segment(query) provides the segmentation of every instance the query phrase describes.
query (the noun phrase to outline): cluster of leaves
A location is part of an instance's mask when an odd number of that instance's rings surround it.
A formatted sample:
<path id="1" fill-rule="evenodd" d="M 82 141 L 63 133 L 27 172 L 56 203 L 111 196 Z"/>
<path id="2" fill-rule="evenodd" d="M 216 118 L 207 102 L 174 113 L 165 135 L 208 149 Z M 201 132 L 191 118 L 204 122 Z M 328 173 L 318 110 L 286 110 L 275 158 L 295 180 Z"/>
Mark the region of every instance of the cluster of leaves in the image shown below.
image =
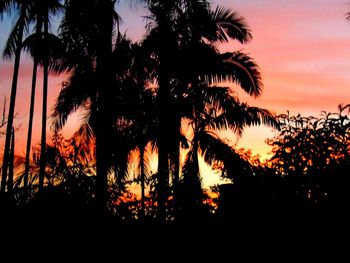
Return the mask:
<path id="1" fill-rule="evenodd" d="M 350 201 L 350 197 L 347 187 L 350 181 L 348 172 L 350 168 L 350 105 L 340 105 L 336 113 L 322 112 L 320 118 L 284 115 L 279 116 L 280 130 L 274 138 L 268 140 L 267 143 L 273 147 L 273 158 L 263 163 L 246 151 L 240 151 L 242 159 L 246 161 L 246 173 L 239 173 L 239 176 L 228 176 L 234 182 L 214 187 L 213 191 L 218 192 L 219 196 L 216 200 L 218 208 L 217 213 L 217 218 L 227 222 L 241 218 L 245 219 L 264 216 L 266 218 L 278 220 L 296 216 L 316 216 L 321 214 L 326 216 L 345 215 Z"/>
<path id="2" fill-rule="evenodd" d="M 281 131 L 276 137 L 266 142 L 273 147 L 272 151 L 274 155 L 270 161 L 272 166 L 281 176 L 291 175 L 295 175 L 299 176 L 304 175 L 321 175 L 325 173 L 334 166 L 338 166 L 349 159 L 350 147 L 350 120 L 349 111 L 350 105 L 343 106 L 340 104 L 338 113 L 332 113 L 322 112 L 321 118 L 296 116 L 282 115 L 279 117 L 281 125 Z"/>

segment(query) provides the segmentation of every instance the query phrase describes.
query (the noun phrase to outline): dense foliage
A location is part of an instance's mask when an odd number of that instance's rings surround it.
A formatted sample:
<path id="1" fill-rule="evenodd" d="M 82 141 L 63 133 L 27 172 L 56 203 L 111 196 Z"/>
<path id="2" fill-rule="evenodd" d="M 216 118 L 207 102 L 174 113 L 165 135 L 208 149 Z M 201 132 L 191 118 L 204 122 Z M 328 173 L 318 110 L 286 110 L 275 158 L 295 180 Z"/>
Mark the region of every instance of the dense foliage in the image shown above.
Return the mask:
<path id="1" fill-rule="evenodd" d="M 39 214 L 112 217 L 119 222 L 218 222 L 253 213 L 280 211 L 342 207 L 348 198 L 344 188 L 347 183 L 346 171 L 349 167 L 349 106 L 339 106 L 339 113 L 323 113 L 321 118 L 284 115 L 277 117 L 267 110 L 241 102 L 233 89 L 238 87 L 254 98 L 259 97 L 263 90 L 262 76 L 258 65 L 248 54 L 235 50 L 225 53 L 219 53 L 218 44 L 237 41 L 244 45 L 252 39 L 252 34 L 244 18 L 232 10 L 219 6 L 214 9 L 208 0 L 136 1 L 148 11 L 145 37 L 135 44 L 119 30 L 120 16 L 116 0 L 86 0 L 83 5 L 80 0 L 30 0 L 1 0 L 0 15 L 15 13 L 15 23 L 6 43 L 3 57 L 15 60 L 8 116 L 2 115 L 0 127 L 7 126 L 2 167 L 0 207 L 6 215 L 16 211 Z M 34 58 L 26 153 L 26 157 L 16 156 L 14 120 L 18 76 L 22 51 L 28 52 Z M 276 129 L 277 135 L 267 142 L 273 147 L 273 158 L 265 163 L 250 155 L 249 151 L 239 150 L 220 137 L 220 130 L 231 130 L 239 137 L 247 126 L 266 125 Z M 33 149 L 31 141 L 37 70 L 41 66 L 44 74 L 42 106 L 41 144 Z M 66 78 L 50 115 L 52 142 L 46 142 L 47 101 L 49 73 L 64 74 Z M 203 190 L 200 158 L 230 183 Z M 71 114 L 77 112 L 83 115 L 81 125 L 71 138 L 64 138 L 60 133 Z M 49 26 L 55 16 L 60 19 L 58 32 L 52 32 Z"/>

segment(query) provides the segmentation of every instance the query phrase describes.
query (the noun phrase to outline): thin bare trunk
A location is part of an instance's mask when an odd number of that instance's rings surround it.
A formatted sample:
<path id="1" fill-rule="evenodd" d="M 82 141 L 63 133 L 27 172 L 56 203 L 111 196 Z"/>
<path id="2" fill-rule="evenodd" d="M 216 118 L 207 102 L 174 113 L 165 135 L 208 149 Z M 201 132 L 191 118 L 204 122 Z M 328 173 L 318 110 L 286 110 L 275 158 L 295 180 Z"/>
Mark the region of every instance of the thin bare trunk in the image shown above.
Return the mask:
<path id="1" fill-rule="evenodd" d="M 112 122 L 110 108 L 110 97 L 109 90 L 111 87 L 113 80 L 113 73 L 111 72 L 112 42 L 113 20 L 113 6 L 110 1 L 104 0 L 99 0 L 99 10 L 97 10 L 97 14 L 99 17 L 99 23 L 100 37 L 99 46 L 97 52 L 97 72 L 99 87 L 98 86 L 97 109 L 96 143 L 96 167 L 97 171 L 96 184 L 96 201 L 98 212 L 102 215 L 107 214 L 107 203 L 108 199 L 107 186 L 107 181 L 108 165 L 111 158 L 110 145 Z"/>
<path id="2" fill-rule="evenodd" d="M 178 190 L 179 186 L 180 168 L 180 146 L 181 126 L 181 118 L 177 114 L 174 120 L 175 124 L 174 129 L 175 135 L 172 153 L 172 159 L 173 179 L 173 203 L 175 221 L 177 219 L 178 215 Z"/>
<path id="3" fill-rule="evenodd" d="M 24 189 L 27 189 L 28 185 L 28 181 L 30 165 L 31 142 L 32 136 L 32 130 L 34 113 L 35 97 L 36 82 L 37 74 L 37 68 L 38 64 L 36 58 L 34 58 L 33 72 L 32 79 L 31 95 L 30 104 L 29 120 L 28 127 L 27 141 L 26 150 L 25 169 L 24 178 Z"/>
<path id="4" fill-rule="evenodd" d="M 169 147 L 167 139 L 167 135 L 169 134 L 168 115 L 167 113 L 168 97 L 165 93 L 167 92 L 168 85 L 165 85 L 166 82 L 160 81 L 159 92 L 158 91 L 159 109 L 160 131 L 158 143 L 158 164 L 157 187 L 157 194 L 158 218 L 160 222 L 164 222 L 166 219 L 166 204 L 167 196 L 169 181 Z"/>
<path id="5" fill-rule="evenodd" d="M 19 40 L 18 38 L 17 48 L 15 56 L 14 69 L 13 75 L 11 92 L 7 126 L 5 144 L 4 148 L 3 161 L 2 173 L 1 186 L 0 190 L 2 193 L 6 191 L 6 185 L 10 155 L 11 133 L 13 126 L 15 107 L 17 88 L 18 76 L 20 63 L 21 49 L 23 34 L 24 27 L 22 25 L 19 30 Z"/>
<path id="6" fill-rule="evenodd" d="M 177 49 L 176 37 L 173 33 L 172 21 L 169 20 L 169 16 L 165 13 L 158 18 L 159 33 L 164 41 L 161 46 L 159 52 L 159 78 L 158 76 L 159 87 L 157 96 L 157 100 L 159 116 L 159 128 L 158 151 L 158 171 L 157 186 L 158 218 L 160 222 L 166 222 L 166 205 L 169 192 L 169 161 L 171 148 L 169 144 L 169 134 L 171 134 L 170 118 L 172 109 L 168 108 L 171 103 L 171 91 L 170 84 L 172 68 L 175 54 Z"/>
<path id="7" fill-rule="evenodd" d="M 144 220 L 145 216 L 145 173 L 144 160 L 144 156 L 145 148 L 142 144 L 142 146 L 140 146 L 140 164 L 141 182 L 141 219 Z"/>
<path id="8" fill-rule="evenodd" d="M 45 52 L 46 52 L 44 60 L 43 87 L 43 94 L 42 115 L 42 123 L 41 144 L 40 161 L 39 182 L 39 192 L 42 192 L 44 184 L 45 171 L 46 165 L 46 141 L 47 107 L 48 85 L 48 51 L 48 47 L 45 47 Z M 44 35 L 46 39 L 48 32 L 48 10 L 45 10 L 44 27 Z"/>
<path id="9" fill-rule="evenodd" d="M 9 194 L 10 193 L 12 193 L 13 189 L 14 170 L 14 162 L 15 140 L 15 131 L 13 127 L 12 129 L 11 144 L 10 153 L 9 168 L 8 183 L 7 185 Z"/>

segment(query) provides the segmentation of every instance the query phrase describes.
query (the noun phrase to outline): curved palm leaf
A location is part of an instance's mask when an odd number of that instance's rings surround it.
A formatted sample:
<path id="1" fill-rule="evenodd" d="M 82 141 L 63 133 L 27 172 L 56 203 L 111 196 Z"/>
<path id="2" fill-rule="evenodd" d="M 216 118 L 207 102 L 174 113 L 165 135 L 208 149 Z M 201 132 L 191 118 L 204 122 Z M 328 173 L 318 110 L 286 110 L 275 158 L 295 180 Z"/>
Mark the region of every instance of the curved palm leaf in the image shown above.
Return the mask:
<path id="1" fill-rule="evenodd" d="M 222 111 L 226 109 L 226 107 L 232 104 L 232 100 L 237 100 L 231 93 L 229 88 L 225 87 L 219 87 L 215 86 L 209 87 L 206 85 L 201 85 L 200 87 L 196 88 L 195 95 L 197 100 L 198 99 L 206 104 L 205 106 L 209 106 L 212 108 L 214 108 L 219 111 Z"/>
<path id="2" fill-rule="evenodd" d="M 86 72 L 81 72 L 77 70 L 73 75 L 69 81 L 63 84 L 63 88 L 60 93 L 58 97 L 52 113 L 52 126 L 54 130 L 58 130 L 62 129 L 65 124 L 67 120 L 69 115 L 74 112 L 79 108 L 84 106 L 88 107 L 91 101 L 96 95 L 95 88 L 96 90 L 96 78 L 95 74 Z"/>
<path id="3" fill-rule="evenodd" d="M 260 96 L 262 92 L 263 86 L 262 80 L 261 73 L 258 66 L 254 60 L 246 54 L 238 51 L 237 52 L 229 53 L 222 54 L 220 60 L 217 61 L 217 63 L 209 65 L 206 72 L 204 72 L 204 79 L 210 84 L 220 83 L 225 82 L 231 82 L 236 83 L 246 92 L 250 95 L 256 97 Z"/>
<path id="4" fill-rule="evenodd" d="M 85 144 L 90 146 L 93 147 L 93 142 L 95 138 L 94 123 L 94 119 L 97 117 L 94 117 L 94 110 L 88 109 L 86 115 L 85 115 L 81 125 L 80 126 L 78 130 L 74 133 L 73 138 L 76 138 L 77 140 L 84 141 Z"/>
<path id="5" fill-rule="evenodd" d="M 216 129 L 232 129 L 240 135 L 242 134 L 244 127 L 249 126 L 265 125 L 279 130 L 279 124 L 277 120 L 275 115 L 269 111 L 265 109 L 257 107 L 251 107 L 244 103 L 240 103 L 237 99 L 231 98 L 231 105 L 227 105 L 222 113 L 215 117 L 210 118 L 207 124 L 209 128 Z"/>
<path id="6" fill-rule="evenodd" d="M 6 13 L 10 15 L 11 15 L 13 11 L 19 9 L 20 2 L 17 0 L 4 0 L 0 1 L 0 19 L 3 19 L 3 15 Z"/>
<path id="7" fill-rule="evenodd" d="M 243 175 L 250 171 L 250 164 L 241 157 L 233 148 L 223 141 L 217 137 L 215 133 L 206 131 L 202 131 L 197 134 L 195 140 L 198 141 L 199 148 L 204 158 L 205 162 L 213 166 L 219 162 L 223 163 L 223 169 L 230 175 Z"/>
<path id="8" fill-rule="evenodd" d="M 7 39 L 4 49 L 3 54 L 3 58 L 6 60 L 12 59 L 16 51 L 22 43 L 19 43 L 19 39 L 23 37 L 22 36 L 21 34 L 25 33 L 26 34 L 28 33 L 29 25 L 30 21 L 29 20 L 30 15 L 29 12 L 27 5 L 22 5 L 21 8 L 20 12 L 14 25 Z M 1 11 L 0 9 L 0 13 L 1 15 Z"/>
<path id="9" fill-rule="evenodd" d="M 221 6 L 217 6 L 215 10 L 211 12 L 211 18 L 212 30 L 209 31 L 203 36 L 207 39 L 212 42 L 220 41 L 221 42 L 227 42 L 231 39 L 232 40 L 237 40 L 243 44 L 251 40 L 252 38 L 251 32 L 244 18 L 237 13 L 231 10 Z"/>

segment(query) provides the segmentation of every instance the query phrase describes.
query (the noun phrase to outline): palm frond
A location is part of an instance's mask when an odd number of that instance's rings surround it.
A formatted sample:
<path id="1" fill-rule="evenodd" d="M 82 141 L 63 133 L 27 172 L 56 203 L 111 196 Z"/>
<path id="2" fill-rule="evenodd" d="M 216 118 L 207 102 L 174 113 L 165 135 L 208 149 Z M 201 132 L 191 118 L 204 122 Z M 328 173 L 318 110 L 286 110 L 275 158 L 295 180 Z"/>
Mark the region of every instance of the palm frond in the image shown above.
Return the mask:
<path id="1" fill-rule="evenodd" d="M 250 116 L 250 121 L 246 124 L 252 126 L 262 125 L 266 125 L 273 128 L 278 129 L 279 129 L 279 123 L 276 119 L 276 118 L 275 114 L 271 113 L 269 110 L 257 107 L 248 107 L 247 109 L 248 113 Z"/>
<path id="2" fill-rule="evenodd" d="M 86 121 L 82 123 L 78 130 L 74 133 L 73 138 L 79 139 L 79 141 L 83 141 L 86 145 L 93 145 L 93 142 L 95 138 L 95 134 L 93 129 L 88 121 Z"/>
<path id="3" fill-rule="evenodd" d="M 257 64 L 252 58 L 245 54 L 239 51 L 231 53 L 226 53 L 221 55 L 221 60 L 216 64 L 209 67 L 207 72 L 204 76 L 204 78 L 209 84 L 213 84 L 225 82 L 229 82 L 236 83 L 246 92 L 250 95 L 256 97 L 260 96 L 262 92 L 263 88 L 261 73 Z"/>
<path id="4" fill-rule="evenodd" d="M 213 129 L 225 129 L 229 128 L 241 135 L 245 127 L 253 126 L 264 125 L 277 129 L 279 129 L 279 124 L 277 119 L 275 115 L 269 111 L 265 109 L 257 107 L 251 107 L 244 103 L 240 103 L 237 99 L 232 99 L 231 105 L 226 105 L 225 110 L 219 115 L 211 119 L 208 126 Z"/>
<path id="5" fill-rule="evenodd" d="M 69 82 L 63 83 L 63 88 L 60 93 L 53 108 L 53 112 L 51 116 L 52 120 L 52 127 L 55 131 L 62 129 L 71 113 L 76 111 L 78 108 L 88 104 L 91 102 L 91 98 L 94 98 L 96 93 L 95 92 L 96 85 L 95 84 L 95 75 L 92 73 L 80 72 L 76 71 L 71 78 Z"/>
<path id="6" fill-rule="evenodd" d="M 233 176 L 240 176 L 245 174 L 250 171 L 250 167 L 249 163 L 242 158 L 233 148 L 216 136 L 213 132 L 204 131 L 197 134 L 196 140 L 199 142 L 199 146 L 203 156 L 204 160 L 211 166 L 215 166 L 221 163 L 220 167 L 229 175 Z"/>
<path id="7" fill-rule="evenodd" d="M 147 177 L 151 177 L 154 173 L 155 174 L 157 169 L 153 169 L 152 164 L 153 164 L 152 162 L 154 157 L 153 156 L 154 154 L 157 150 L 157 142 L 153 141 L 151 141 L 145 148 L 144 160 L 145 164 L 145 174 Z"/>
<path id="8" fill-rule="evenodd" d="M 48 0 L 48 4 L 47 6 L 50 14 L 54 16 L 59 15 L 65 10 L 65 8 L 63 2 L 62 4 L 63 0 Z"/>
<path id="9" fill-rule="evenodd" d="M 204 106 L 209 106 L 214 109 L 218 110 L 222 110 L 226 108 L 226 106 L 231 104 L 231 102 L 234 98 L 232 94 L 230 93 L 230 89 L 227 87 L 223 87 L 202 85 L 202 86 L 196 89 L 195 94 L 196 98 L 198 98 L 203 102 L 207 104 Z"/>
<path id="10" fill-rule="evenodd" d="M 214 12 L 212 12 L 211 17 L 214 28 L 211 33 L 206 36 L 207 39 L 212 42 L 218 41 L 223 42 L 227 42 L 231 39 L 232 40 L 237 40 L 242 43 L 245 43 L 251 40 L 252 38 L 251 32 L 244 18 L 237 13 L 229 9 L 225 8 L 221 6 L 217 6 Z"/>
<path id="11" fill-rule="evenodd" d="M 18 2 L 13 0 L 1 0 L 0 3 L 0 20 L 2 20 L 5 13 L 11 16 L 13 11 L 17 10 L 19 7 Z"/>
<path id="12" fill-rule="evenodd" d="M 29 22 L 29 15 L 27 10 L 23 7 L 24 10 L 21 10 L 16 22 L 12 28 L 5 45 L 3 53 L 3 58 L 6 60 L 12 59 L 12 58 L 18 49 L 22 48 L 22 43 L 20 43 L 23 36 L 25 34 L 28 32 Z"/>

